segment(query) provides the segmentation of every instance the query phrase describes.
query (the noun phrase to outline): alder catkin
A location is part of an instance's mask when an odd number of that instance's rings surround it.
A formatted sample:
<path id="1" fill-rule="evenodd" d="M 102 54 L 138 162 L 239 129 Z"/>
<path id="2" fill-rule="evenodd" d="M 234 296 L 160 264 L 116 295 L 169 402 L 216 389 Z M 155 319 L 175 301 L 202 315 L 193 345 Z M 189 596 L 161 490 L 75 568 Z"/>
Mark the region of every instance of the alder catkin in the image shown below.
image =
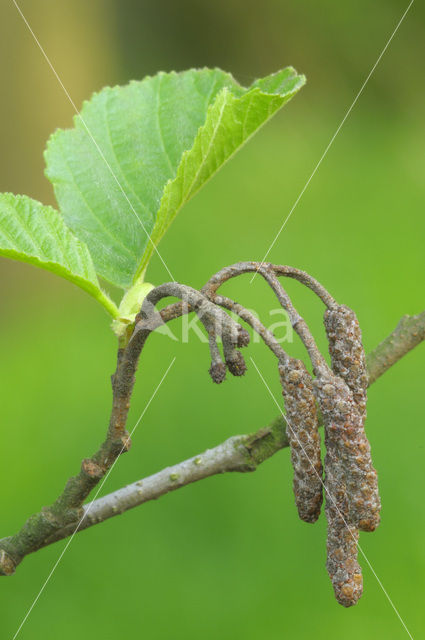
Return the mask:
<path id="1" fill-rule="evenodd" d="M 226 376 L 226 364 L 219 362 L 215 362 L 210 365 L 209 374 L 214 383 L 219 384 L 225 380 Z"/>
<path id="2" fill-rule="evenodd" d="M 322 492 L 322 468 L 317 411 L 311 376 L 301 361 L 291 358 L 285 363 L 279 363 L 279 371 L 282 387 L 282 392 L 285 402 L 287 421 L 286 431 L 291 450 L 291 460 L 294 472 L 293 485 L 295 500 L 299 516 L 305 522 L 314 523 L 319 517 L 323 497 Z"/>
<path id="3" fill-rule="evenodd" d="M 351 417 L 342 433 L 344 445 L 341 449 L 341 455 L 346 465 L 346 486 L 348 494 L 350 522 L 363 531 L 374 531 L 380 522 L 380 502 L 377 475 L 372 462 L 369 442 L 364 429 L 366 414 L 367 387 L 368 381 L 364 348 L 362 343 L 361 330 L 355 313 L 348 306 L 342 305 L 325 312 L 324 322 L 329 341 L 329 348 L 334 372 L 345 382 L 351 393 L 352 399 L 340 385 L 338 393 L 339 402 L 346 401 L 346 411 Z"/>
<path id="4" fill-rule="evenodd" d="M 355 402 L 361 411 L 366 413 L 366 398 L 368 382 L 365 353 L 362 341 L 361 329 L 355 312 L 345 304 L 325 311 L 324 322 L 329 342 L 329 350 L 331 358 L 333 371 L 342 378 L 353 392 Z"/>
<path id="5" fill-rule="evenodd" d="M 326 567 L 333 586 L 336 599 L 342 606 L 349 607 L 355 605 L 361 597 L 363 589 L 362 571 L 357 559 L 358 551 L 357 546 L 359 534 L 356 527 L 345 524 L 345 517 L 347 510 L 340 501 L 336 501 L 337 508 L 327 497 L 325 511 L 328 523 L 327 534 L 327 560 Z"/>
<path id="6" fill-rule="evenodd" d="M 325 491 L 326 501 L 325 512 L 327 520 L 327 570 L 332 582 L 337 602 L 347 607 L 356 604 L 362 593 L 362 574 L 357 559 L 358 528 L 350 522 L 346 461 L 342 454 L 346 441 L 346 429 L 350 429 L 350 424 L 353 419 L 352 412 L 355 408 L 351 392 L 342 380 L 331 374 L 317 377 L 314 382 L 314 387 L 322 413 L 324 423 L 326 452 L 325 459 Z"/>
<path id="7" fill-rule="evenodd" d="M 229 371 L 233 376 L 243 376 L 246 372 L 247 369 L 245 361 L 240 351 L 234 349 L 233 351 L 225 353 L 226 360 L 226 364 Z"/>

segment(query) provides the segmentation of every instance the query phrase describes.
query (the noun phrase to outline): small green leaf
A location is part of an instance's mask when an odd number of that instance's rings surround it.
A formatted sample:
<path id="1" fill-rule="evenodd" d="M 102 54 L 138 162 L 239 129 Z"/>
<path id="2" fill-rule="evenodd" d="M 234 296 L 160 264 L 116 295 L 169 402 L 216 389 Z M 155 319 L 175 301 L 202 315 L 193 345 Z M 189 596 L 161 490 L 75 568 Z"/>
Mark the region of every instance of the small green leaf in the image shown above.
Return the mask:
<path id="1" fill-rule="evenodd" d="M 101 289 L 88 248 L 84 243 L 77 239 L 64 222 L 60 214 L 54 208 L 42 204 L 28 197 L 6 193 L 0 195 L 0 255 L 6 257 L 38 266 L 66 278 L 86 291 L 100 302 L 114 318 L 118 316 L 118 310 L 114 304 Z"/>
<path id="2" fill-rule="evenodd" d="M 84 105 L 80 116 L 75 117 L 75 129 L 56 132 L 49 141 L 46 152 L 47 175 L 53 184 L 63 217 L 76 235 L 87 243 L 97 272 L 110 282 L 122 288 L 129 288 L 141 277 L 154 249 L 180 209 L 202 186 L 249 138 L 266 121 L 301 88 L 306 80 L 291 68 L 287 69 L 257 81 L 248 89 L 243 88 L 228 74 L 218 69 L 191 70 L 180 73 L 163 73 L 123 87 L 105 88 Z"/>
<path id="3" fill-rule="evenodd" d="M 119 308 L 119 317 L 115 319 L 112 324 L 112 328 L 118 337 L 124 334 L 127 328 L 134 323 L 137 314 L 140 310 L 143 302 L 145 298 L 154 287 L 152 284 L 144 282 L 138 282 L 130 288 L 122 298 Z"/>

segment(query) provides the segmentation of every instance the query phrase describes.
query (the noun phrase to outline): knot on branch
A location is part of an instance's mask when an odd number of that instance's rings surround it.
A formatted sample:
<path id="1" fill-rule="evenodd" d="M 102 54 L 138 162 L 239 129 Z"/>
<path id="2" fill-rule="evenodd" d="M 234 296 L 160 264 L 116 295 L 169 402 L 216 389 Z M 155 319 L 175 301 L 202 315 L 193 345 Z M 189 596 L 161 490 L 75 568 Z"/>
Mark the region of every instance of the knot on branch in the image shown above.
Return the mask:
<path id="1" fill-rule="evenodd" d="M 84 459 L 81 466 L 82 472 L 86 474 L 90 478 L 98 480 L 102 478 L 104 474 L 104 470 L 101 466 L 91 459 Z"/>
<path id="2" fill-rule="evenodd" d="M 4 550 L 0 548 L 0 575 L 9 576 L 14 574 L 17 565 L 11 556 Z M 1 543 L 4 541 L 0 541 L 0 545 Z"/>
<path id="3" fill-rule="evenodd" d="M 127 452 L 131 449 L 132 443 L 129 433 L 126 430 L 123 435 L 112 439 L 109 444 L 109 448 L 110 450 L 109 454 L 110 458 L 114 459 L 119 456 Z M 110 459 L 105 459 L 105 464 L 106 470 L 110 465 Z"/>

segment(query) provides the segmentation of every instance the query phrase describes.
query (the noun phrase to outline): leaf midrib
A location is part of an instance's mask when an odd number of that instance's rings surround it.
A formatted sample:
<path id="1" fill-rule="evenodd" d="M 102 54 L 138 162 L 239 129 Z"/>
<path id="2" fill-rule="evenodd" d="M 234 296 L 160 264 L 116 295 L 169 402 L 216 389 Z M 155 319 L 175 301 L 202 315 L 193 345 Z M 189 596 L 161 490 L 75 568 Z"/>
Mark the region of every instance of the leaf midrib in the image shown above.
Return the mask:
<path id="1" fill-rule="evenodd" d="M 221 108 L 219 118 L 216 126 L 214 127 L 213 134 L 210 139 L 207 150 L 199 166 L 194 178 L 191 183 L 189 188 L 186 193 L 187 195 L 182 198 L 182 203 L 188 202 L 187 201 L 190 197 L 193 186 L 196 182 L 199 176 L 201 171 L 205 165 L 206 159 L 209 155 L 213 142 L 216 136 L 217 132 L 222 120 L 224 110 L 227 103 L 227 95 L 232 95 L 225 87 L 221 92 L 226 98 L 226 100 L 223 100 L 223 104 Z M 208 116 L 208 111 L 214 107 L 214 103 L 207 109 L 206 120 Z M 219 97 L 217 95 L 217 100 Z"/>

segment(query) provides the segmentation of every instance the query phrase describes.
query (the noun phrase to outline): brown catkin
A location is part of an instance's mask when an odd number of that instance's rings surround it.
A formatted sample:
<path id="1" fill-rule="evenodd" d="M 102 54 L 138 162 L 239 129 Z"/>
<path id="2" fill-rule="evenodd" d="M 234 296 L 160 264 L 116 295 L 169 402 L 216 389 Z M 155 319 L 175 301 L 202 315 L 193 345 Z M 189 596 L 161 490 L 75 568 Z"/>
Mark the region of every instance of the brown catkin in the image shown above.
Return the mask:
<path id="1" fill-rule="evenodd" d="M 322 467 L 317 412 L 312 380 L 310 375 L 301 361 L 291 358 L 285 363 L 279 363 L 279 370 L 287 418 L 287 426 L 286 430 L 291 450 L 291 459 L 294 472 L 293 487 L 296 504 L 300 518 L 305 522 L 314 523 L 319 517 L 323 497 L 322 492 Z"/>
<path id="2" fill-rule="evenodd" d="M 240 351 L 234 349 L 230 354 L 226 352 L 226 364 L 229 371 L 233 376 L 243 376 L 246 372 L 247 369 L 245 361 Z"/>
<path id="3" fill-rule="evenodd" d="M 363 589 L 362 571 L 357 559 L 357 546 L 359 534 L 357 528 L 353 526 L 346 526 L 344 517 L 347 513 L 346 502 L 336 501 L 338 508 L 327 498 L 325 509 L 328 524 L 327 541 L 327 570 L 333 586 L 336 599 L 342 606 L 349 607 L 355 605 L 361 597 Z"/>
<path id="4" fill-rule="evenodd" d="M 361 330 L 355 313 L 348 306 L 342 305 L 325 312 L 324 322 L 329 341 L 329 348 L 334 372 L 345 382 L 351 392 L 352 400 L 348 398 L 348 394 L 341 387 L 338 392 L 339 400 L 347 403 L 346 411 L 350 408 L 351 419 L 343 431 L 344 445 L 341 450 L 341 455 L 346 465 L 346 485 L 348 496 L 350 522 L 363 531 L 374 531 L 380 522 L 380 502 L 377 475 L 372 462 L 369 442 L 364 429 L 366 414 L 367 387 L 368 381 L 364 348 L 362 343 Z"/>
<path id="5" fill-rule="evenodd" d="M 362 341 L 361 329 L 355 312 L 346 305 L 342 305 L 326 311 L 324 317 L 324 323 L 329 342 L 329 350 L 334 372 L 342 378 L 353 392 L 354 399 L 361 412 L 366 413 L 366 398 L 368 382 L 365 353 Z"/>
<path id="6" fill-rule="evenodd" d="M 327 538 L 327 569 L 332 582 L 337 601 L 346 607 L 356 604 L 362 593 L 362 574 L 357 559 L 358 528 L 350 522 L 348 494 L 346 484 L 347 479 L 346 465 L 341 452 L 346 442 L 346 432 L 353 418 L 352 412 L 354 405 L 351 393 L 343 381 L 335 376 L 324 375 L 315 379 L 314 386 L 324 420 L 326 453 L 325 460 L 325 486 L 326 502 L 325 511 L 328 525 Z"/>

